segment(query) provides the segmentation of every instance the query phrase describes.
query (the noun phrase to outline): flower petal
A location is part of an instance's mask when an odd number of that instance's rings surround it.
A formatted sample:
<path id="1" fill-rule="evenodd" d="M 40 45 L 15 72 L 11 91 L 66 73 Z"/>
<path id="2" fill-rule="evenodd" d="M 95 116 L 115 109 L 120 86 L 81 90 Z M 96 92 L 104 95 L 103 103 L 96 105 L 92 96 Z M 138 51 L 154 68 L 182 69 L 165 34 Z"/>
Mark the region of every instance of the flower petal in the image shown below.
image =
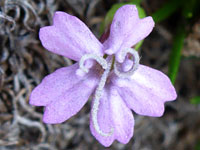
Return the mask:
<path id="1" fill-rule="evenodd" d="M 151 116 L 158 117 L 163 115 L 164 111 L 164 102 L 163 102 L 156 97 L 156 96 L 151 93 L 146 92 L 145 89 L 142 88 L 137 85 L 136 85 L 132 87 L 131 88 L 127 86 L 128 87 L 119 88 L 118 90 L 121 96 L 124 100 L 129 108 L 130 108 L 138 114 L 141 115 L 147 116 Z M 134 90 L 140 91 L 138 92 L 134 92 Z"/>
<path id="2" fill-rule="evenodd" d="M 162 116 L 162 115 L 164 111 L 164 102 L 168 101 L 175 100 L 177 96 L 174 88 L 169 79 L 166 75 L 159 71 L 148 67 L 147 66 L 139 65 L 138 69 L 135 72 L 131 77 L 130 79 L 120 79 L 116 77 L 113 78 L 112 81 L 114 84 L 118 86 L 118 91 L 125 101 L 128 107 L 132 109 L 137 113 L 141 115 L 154 116 Z"/>
<path id="3" fill-rule="evenodd" d="M 94 53 L 100 55 L 102 55 L 102 45 L 91 32 L 85 24 L 80 20 L 76 17 L 75 17 L 63 12 L 56 12 L 54 16 L 53 23 L 53 24 L 54 25 L 41 28 L 39 33 L 39 37 L 41 41 L 43 46 L 48 50 L 54 53 L 65 56 L 66 57 L 77 61 L 86 53 Z"/>
<path id="4" fill-rule="evenodd" d="M 86 79 L 83 79 L 79 82 L 66 91 L 64 91 L 49 104 L 46 106 L 44 114 L 43 121 L 46 123 L 52 124 L 61 123 L 65 121 L 74 115 L 82 108 L 89 98 L 90 96 L 93 92 L 96 86 L 98 81 L 97 76 L 93 73 L 87 73 L 90 74 Z M 71 77 L 69 78 L 72 80 L 73 80 Z"/>
<path id="5" fill-rule="evenodd" d="M 127 144 L 130 140 L 133 135 L 134 121 L 133 115 L 131 111 L 124 102 L 120 95 L 119 94 L 116 88 L 113 87 L 111 90 L 110 100 L 111 110 L 112 118 L 114 126 L 115 138 L 120 142 L 124 144 Z"/>
<path id="6" fill-rule="evenodd" d="M 93 70 L 89 71 L 89 73 L 82 77 L 76 75 L 76 71 L 79 67 L 78 63 L 75 64 L 68 67 L 64 67 L 57 70 L 51 74 L 45 77 L 42 81 L 32 92 L 30 96 L 30 101 L 28 102 L 32 105 L 39 106 L 45 106 L 55 100 L 69 89 L 84 81 L 89 79 L 95 80 L 90 83 L 92 84 L 98 80 L 98 74 Z M 88 80 L 88 84 L 90 84 L 89 82 Z"/>
<path id="7" fill-rule="evenodd" d="M 105 146 L 108 147 L 112 144 L 115 139 L 124 144 L 128 143 L 133 134 L 134 121 L 132 112 L 130 110 L 123 101 L 115 88 L 110 89 L 108 86 L 104 88 L 104 92 L 102 98 L 101 97 L 98 113 L 98 122 L 101 130 L 106 133 L 110 132 L 112 128 L 114 129 L 114 133 L 110 136 L 106 137 L 99 134 L 98 133 L 94 128 L 92 120 L 90 120 L 90 126 L 91 132 L 100 143 Z M 93 116 L 89 117 L 92 118 L 92 117 Z"/>
<path id="8" fill-rule="evenodd" d="M 68 67 L 64 67 L 57 70 L 51 74 L 45 77 L 42 81 L 32 92 L 30 96 L 30 101 L 28 102 L 32 105 L 39 106 L 45 106 L 52 101 L 53 101 L 60 95 L 72 87 L 79 82 L 83 78 L 79 78 L 81 77 L 75 75 L 75 73 L 79 66 L 78 67 L 78 63 L 75 64 Z"/>
<path id="9" fill-rule="evenodd" d="M 97 117 L 99 126 L 101 130 L 105 133 L 106 133 L 110 132 L 113 126 L 111 115 L 110 104 L 109 94 L 107 86 L 106 88 L 105 86 L 104 91 L 102 97 L 101 96 L 98 112 Z M 92 120 L 92 114 L 91 112 L 90 121 L 90 129 L 92 134 L 100 143 L 106 147 L 108 147 L 113 143 L 114 139 L 114 134 L 111 134 L 113 135 L 107 137 L 103 136 L 100 135 L 94 128 Z M 92 106 L 93 108 L 93 103 Z"/>
<path id="10" fill-rule="evenodd" d="M 105 52 L 109 54 L 113 54 L 120 50 L 122 50 L 124 48 L 129 48 L 145 38 L 145 37 L 149 35 L 152 30 L 154 26 L 154 22 L 152 18 L 153 17 L 147 17 L 143 19 L 139 19 L 138 13 L 137 9 L 135 5 L 125 5 L 120 8 L 117 11 L 114 17 L 113 21 L 111 25 L 109 38 L 105 41 L 104 46 L 106 47 L 103 49 L 107 50 Z"/>

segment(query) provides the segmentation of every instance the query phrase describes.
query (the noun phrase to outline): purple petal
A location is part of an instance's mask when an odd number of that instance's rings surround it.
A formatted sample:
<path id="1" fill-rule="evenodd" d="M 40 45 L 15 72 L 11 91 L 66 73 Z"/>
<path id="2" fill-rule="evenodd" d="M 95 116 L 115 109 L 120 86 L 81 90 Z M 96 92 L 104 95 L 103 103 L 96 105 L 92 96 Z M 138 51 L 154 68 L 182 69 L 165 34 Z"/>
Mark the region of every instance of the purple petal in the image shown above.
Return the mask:
<path id="1" fill-rule="evenodd" d="M 55 99 L 50 103 L 46 106 L 44 115 L 43 120 L 46 123 L 53 124 L 57 123 L 61 123 L 65 121 L 77 113 L 84 105 L 87 101 L 94 90 L 95 89 L 99 79 L 98 75 L 96 72 L 96 70 L 91 70 L 88 74 L 84 76 L 84 78 L 75 84 L 70 86 L 72 87 L 67 90 L 68 91 L 62 91 L 59 96 L 55 97 Z M 69 76 L 66 77 L 70 79 L 70 80 L 74 80 L 73 75 L 71 77 Z M 59 91 L 55 89 L 56 91 L 57 92 L 61 92 Z"/>
<path id="2" fill-rule="evenodd" d="M 45 106 L 54 101 L 59 97 L 61 97 L 68 90 L 74 87 L 79 86 L 79 84 L 88 84 L 92 86 L 92 88 L 94 84 L 97 84 L 98 78 L 98 72 L 96 72 L 96 70 L 91 69 L 89 72 L 89 73 L 82 77 L 76 75 L 76 71 L 79 67 L 78 63 L 75 64 L 68 67 L 64 67 L 60 69 L 57 70 L 51 74 L 45 77 L 42 81 L 32 92 L 30 96 L 30 101 L 28 102 L 32 105 L 39 106 Z"/>
<path id="3" fill-rule="evenodd" d="M 114 88 L 110 89 L 106 88 L 105 87 L 103 95 L 100 101 L 100 104 L 98 112 L 98 122 L 101 130 L 106 133 L 110 132 L 112 127 L 114 129 L 114 133 L 110 136 L 107 137 L 99 135 L 94 128 L 92 120 L 90 120 L 90 126 L 91 132 L 99 142 L 103 145 L 107 147 L 110 146 L 115 139 L 124 144 L 128 143 L 130 139 L 133 135 L 134 119 L 132 113 L 121 98 L 116 89 Z"/>
<path id="4" fill-rule="evenodd" d="M 108 39 L 106 40 L 104 44 L 105 48 L 103 49 L 107 50 L 105 52 L 109 54 L 112 54 L 120 50 L 123 50 L 123 48 L 129 48 L 145 38 L 145 37 L 149 35 L 152 30 L 154 26 L 154 22 L 152 18 L 153 17 L 147 17 L 143 19 L 139 19 L 138 13 L 137 9 L 135 5 L 125 5 L 120 8 L 117 11 L 114 17 L 113 21 L 111 25 L 110 31 L 110 35 Z"/>
<path id="5" fill-rule="evenodd" d="M 116 89 L 116 88 L 113 87 L 111 90 L 110 100 L 111 110 L 112 118 L 114 126 L 115 138 L 120 142 L 124 144 L 127 144 L 130 140 L 133 135 L 134 121 L 133 115 L 131 111 L 126 105 Z"/>
<path id="6" fill-rule="evenodd" d="M 53 23 L 53 25 L 51 26 L 44 27 L 40 29 L 39 36 L 43 46 L 48 50 L 54 53 L 65 56 L 65 57 L 78 61 L 84 54 L 89 53 L 94 53 L 100 55 L 102 55 L 102 45 L 91 32 L 88 28 L 82 21 L 75 17 L 63 12 L 56 12 L 54 16 Z"/>
<path id="7" fill-rule="evenodd" d="M 78 63 L 75 64 L 68 67 L 64 67 L 57 70 L 51 74 L 45 77 L 39 85 L 33 90 L 31 94 L 29 103 L 32 105 L 39 106 L 45 106 L 51 102 L 52 101 L 53 101 L 64 92 L 71 88 L 83 79 L 75 75 L 75 73 L 79 66 L 78 67 Z"/>
<path id="8" fill-rule="evenodd" d="M 99 108 L 97 117 L 100 128 L 104 133 L 107 133 L 111 131 L 111 129 L 113 126 L 111 115 L 110 102 L 108 90 L 106 87 L 104 90 L 104 92 L 100 100 Z M 113 142 L 115 138 L 113 133 L 111 136 L 105 137 L 100 135 L 94 128 L 92 120 L 92 115 L 90 118 L 90 129 L 92 134 L 100 143 L 106 147 L 109 147 Z M 93 105 L 92 106 L 93 108 Z"/>
<path id="9" fill-rule="evenodd" d="M 169 79 L 166 75 L 159 71 L 148 67 L 147 66 L 139 65 L 139 67 L 131 77 L 130 79 L 120 79 L 116 77 L 113 78 L 112 81 L 117 87 L 118 85 L 118 91 L 125 101 L 128 107 L 132 109 L 137 113 L 141 115 L 154 116 L 162 116 L 162 115 L 164 111 L 164 102 L 169 101 L 175 100 L 177 96 L 174 88 Z"/>
<path id="10" fill-rule="evenodd" d="M 45 111 L 44 115 L 43 120 L 45 123 L 54 124 L 61 123 L 65 121 L 71 117 L 79 112 L 80 110 L 85 104 L 89 98 L 93 91 L 95 87 L 96 83 L 93 78 L 89 79 L 88 77 L 87 81 L 82 81 L 82 82 L 75 85 L 60 96 L 56 98 L 53 102 L 49 104 L 45 107 Z"/>

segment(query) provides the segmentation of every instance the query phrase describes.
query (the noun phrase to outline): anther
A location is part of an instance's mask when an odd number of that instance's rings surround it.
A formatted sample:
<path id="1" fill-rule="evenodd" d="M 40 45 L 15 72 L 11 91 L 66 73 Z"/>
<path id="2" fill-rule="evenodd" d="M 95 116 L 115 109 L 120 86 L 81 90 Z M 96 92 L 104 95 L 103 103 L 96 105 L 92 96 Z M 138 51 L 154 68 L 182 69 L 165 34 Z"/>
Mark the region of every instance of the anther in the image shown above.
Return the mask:
<path id="1" fill-rule="evenodd" d="M 86 54 L 82 56 L 79 62 L 79 65 L 80 69 L 86 73 L 90 72 L 89 71 L 89 69 L 84 65 L 86 60 L 90 59 L 94 59 L 95 60 L 101 65 L 103 69 L 106 69 L 107 67 L 107 61 L 102 57 L 95 54 Z M 93 65 L 91 63 L 89 68 Z"/>
<path id="2" fill-rule="evenodd" d="M 120 70 L 120 64 L 122 63 L 120 63 L 116 61 L 115 60 L 114 67 L 114 71 L 117 76 L 121 78 L 127 78 L 131 76 L 135 71 L 138 68 L 139 62 L 140 59 L 137 51 L 131 48 L 128 48 L 123 51 L 120 51 L 119 54 L 123 61 L 124 62 L 127 55 L 129 52 L 133 57 L 133 64 L 130 70 L 125 72 L 121 71 Z"/>

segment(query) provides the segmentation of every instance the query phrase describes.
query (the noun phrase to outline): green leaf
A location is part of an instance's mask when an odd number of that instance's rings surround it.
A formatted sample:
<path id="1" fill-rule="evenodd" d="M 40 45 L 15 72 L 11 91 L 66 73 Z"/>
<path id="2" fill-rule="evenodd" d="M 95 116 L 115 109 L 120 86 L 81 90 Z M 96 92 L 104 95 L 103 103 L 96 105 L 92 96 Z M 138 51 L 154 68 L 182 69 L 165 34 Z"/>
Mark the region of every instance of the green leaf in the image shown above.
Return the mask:
<path id="1" fill-rule="evenodd" d="M 140 5 L 142 1 L 143 0 L 130 0 L 130 2 L 136 4 L 136 5 Z"/>
<path id="2" fill-rule="evenodd" d="M 168 17 L 178 9 L 182 2 L 181 0 L 169 0 L 168 2 L 163 5 L 163 7 L 162 7 L 156 11 L 156 12 L 152 14 L 152 16 L 155 22 L 159 22 L 164 20 Z"/>
<path id="3" fill-rule="evenodd" d="M 135 50 L 139 50 L 139 49 L 142 45 L 144 40 L 141 40 L 140 42 L 136 44 L 134 48 Z"/>
<path id="4" fill-rule="evenodd" d="M 184 3 L 182 13 L 185 18 L 192 18 L 193 17 L 193 13 L 195 9 L 197 2 L 197 0 L 188 0 L 190 1 L 186 0 L 188 1 L 184 0 Z"/>
<path id="5" fill-rule="evenodd" d="M 185 26 L 181 24 L 179 24 L 179 27 L 178 27 L 176 35 L 174 36 L 173 45 L 170 57 L 169 64 L 169 69 L 168 73 L 171 80 L 174 85 L 175 81 L 179 67 L 181 56 L 181 52 L 183 47 L 184 41 L 186 35 Z"/>
<path id="6" fill-rule="evenodd" d="M 200 141 L 196 144 L 195 149 L 196 150 L 200 150 Z"/>
<path id="7" fill-rule="evenodd" d="M 190 103 L 196 105 L 200 104 L 200 96 L 197 96 L 191 99 L 190 99 Z M 200 143 L 199 143 L 200 144 Z M 200 146 L 200 145 L 199 145 Z M 199 148 L 200 148 L 200 147 Z"/>

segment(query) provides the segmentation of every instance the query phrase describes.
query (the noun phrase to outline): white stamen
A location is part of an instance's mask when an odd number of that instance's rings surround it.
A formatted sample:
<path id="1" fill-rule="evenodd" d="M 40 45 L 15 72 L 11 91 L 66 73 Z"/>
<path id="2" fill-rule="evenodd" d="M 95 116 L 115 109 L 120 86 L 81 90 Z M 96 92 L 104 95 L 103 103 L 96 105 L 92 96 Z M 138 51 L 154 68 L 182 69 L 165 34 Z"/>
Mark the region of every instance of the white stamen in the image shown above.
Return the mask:
<path id="1" fill-rule="evenodd" d="M 97 61 L 102 67 L 104 69 L 108 68 L 107 67 L 107 61 L 102 57 L 95 54 L 84 54 L 86 55 L 82 56 L 79 62 L 79 66 L 81 70 L 87 73 L 89 72 L 88 68 L 86 68 L 84 64 L 85 64 L 85 61 L 89 59 L 93 59 Z"/>
<path id="2" fill-rule="evenodd" d="M 83 70 L 79 68 L 79 69 L 76 70 L 76 75 L 79 75 L 77 76 L 82 77 L 86 75 L 87 73 L 83 71 Z"/>
<path id="3" fill-rule="evenodd" d="M 128 53 L 132 54 L 134 58 L 132 67 L 129 71 L 125 72 L 123 72 L 119 71 L 120 65 L 120 63 L 116 61 L 115 60 L 114 67 L 114 71 L 117 76 L 123 78 L 127 78 L 131 76 L 135 71 L 138 67 L 140 58 L 139 57 L 138 52 L 135 50 L 131 48 L 127 48 L 127 49 L 124 50 L 126 51 L 120 51 L 120 54 L 123 61 L 124 61 L 126 56 Z"/>
<path id="4" fill-rule="evenodd" d="M 102 136 L 106 136 L 104 137 L 111 136 L 113 133 L 114 129 L 112 127 L 110 131 L 111 132 L 106 133 L 101 130 L 97 119 L 99 106 L 100 102 L 100 98 L 102 97 L 103 89 L 105 85 L 107 78 L 111 69 L 112 64 L 112 60 L 114 59 L 110 59 L 108 63 L 107 67 L 103 74 L 101 78 L 98 86 L 95 92 L 94 98 L 94 102 L 92 110 L 92 120 L 95 130 Z"/>

